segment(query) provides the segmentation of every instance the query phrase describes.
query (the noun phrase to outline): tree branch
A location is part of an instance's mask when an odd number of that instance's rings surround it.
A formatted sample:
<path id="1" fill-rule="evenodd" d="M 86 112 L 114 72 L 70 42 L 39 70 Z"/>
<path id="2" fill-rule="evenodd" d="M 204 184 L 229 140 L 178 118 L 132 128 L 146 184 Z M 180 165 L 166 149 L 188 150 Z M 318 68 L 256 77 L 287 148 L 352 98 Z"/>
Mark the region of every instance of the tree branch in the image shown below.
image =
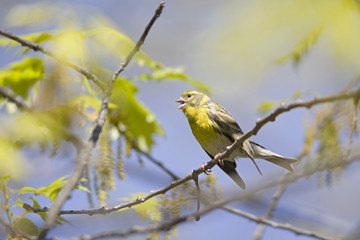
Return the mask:
<path id="1" fill-rule="evenodd" d="M 273 221 L 244 212 L 240 210 L 224 206 L 232 201 L 225 200 L 221 201 L 218 201 L 211 204 L 202 209 L 201 211 L 186 215 L 165 223 L 161 224 L 151 224 L 147 226 L 134 226 L 124 231 L 117 231 L 95 234 L 97 235 L 89 236 L 89 235 L 77 238 L 71 238 L 71 240 L 94 240 L 112 237 L 127 237 L 131 235 L 143 233 L 142 234 L 153 232 L 162 231 L 168 231 L 175 226 L 181 223 L 189 221 L 201 215 L 202 216 L 216 209 L 221 208 L 225 210 L 241 216 L 255 222 L 265 224 L 273 227 L 282 229 L 287 230 L 299 235 L 304 235 L 309 236 L 320 239 L 327 240 L 333 240 L 337 238 L 335 238 L 324 236 L 320 234 L 307 230 L 295 227 L 289 224 L 284 224 Z M 237 201 L 234 198 L 233 201 Z"/>
<path id="2" fill-rule="evenodd" d="M 265 219 L 271 219 L 272 215 L 272 213 L 274 210 L 280 198 L 283 194 L 285 191 L 288 184 L 289 183 L 282 183 L 274 195 L 272 200 L 269 206 L 265 215 Z M 253 240 L 260 240 L 265 230 L 266 226 L 265 224 L 259 224 L 256 229 L 253 235 Z M 287 178 L 290 173 L 286 173 L 283 178 Z"/>
<path id="3" fill-rule="evenodd" d="M 72 68 L 86 77 L 86 78 L 91 80 L 103 90 L 105 89 L 105 85 L 104 84 L 96 75 L 85 68 L 84 68 L 69 61 L 61 57 L 56 55 L 55 53 L 48 49 L 40 45 L 28 40 L 26 40 L 14 34 L 7 31 L 3 30 L 0 29 L 0 35 L 2 35 L 17 42 L 23 46 L 23 47 L 27 47 L 32 49 L 32 50 L 41 52 L 49 56 L 54 59 L 58 62 L 63 64 L 71 68 Z"/>
<path id="4" fill-rule="evenodd" d="M 265 217 L 266 219 L 270 219 L 272 218 L 272 214 L 275 208 L 278 203 L 280 198 L 284 193 L 289 183 L 285 183 L 282 183 L 274 195 L 270 204 L 266 212 Z M 264 224 L 259 224 L 254 232 L 253 236 L 253 240 L 259 240 L 261 239 L 266 227 L 266 225 Z M 297 159 L 301 160 L 303 158 L 304 154 L 304 152 L 301 152 L 297 157 Z M 284 174 L 283 179 L 285 179 L 290 176 L 291 172 L 288 172 Z"/>
<path id="5" fill-rule="evenodd" d="M 217 160 L 213 159 L 205 163 L 199 168 L 190 172 L 187 176 L 174 181 L 170 184 L 160 189 L 151 192 L 145 196 L 129 202 L 119 204 L 110 208 L 106 207 L 96 209 L 84 210 L 74 210 L 60 211 L 59 214 L 86 214 L 90 215 L 99 214 L 107 214 L 124 208 L 128 208 L 146 201 L 157 195 L 164 194 L 168 191 L 180 185 L 193 179 L 195 173 L 197 175 L 203 173 L 203 167 L 210 169 L 215 166 Z M 332 95 L 327 97 L 317 98 L 307 101 L 300 101 L 287 105 L 283 105 L 273 111 L 274 112 L 260 120 L 256 123 L 255 127 L 244 135 L 245 136 L 253 134 L 253 132 L 258 130 L 272 119 L 281 114 L 294 108 L 304 107 L 308 108 L 321 103 L 334 101 L 352 98 L 360 94 L 360 90 L 353 90 L 346 93 L 342 93 L 338 95 Z M 301 173 L 297 175 L 291 174 L 285 179 L 275 181 L 261 187 L 257 190 L 253 191 L 252 195 L 259 191 L 264 190 L 283 183 L 291 183 L 302 177 L 310 175 L 314 173 L 339 166 L 344 166 L 354 161 L 354 159 L 350 159 L 339 163 L 328 163 L 317 168 L 305 170 Z M 222 153 L 222 157 L 229 153 L 229 150 L 235 146 L 240 140 L 243 141 L 243 136 L 232 144 L 230 148 Z M 42 209 L 34 209 L 35 212 L 44 212 L 48 211 L 47 207 Z M 245 199 L 248 195 L 244 195 Z"/>
<path id="6" fill-rule="evenodd" d="M 104 97 L 102 101 L 101 108 L 97 119 L 96 124 L 92 132 L 88 142 L 78 153 L 75 169 L 69 179 L 60 193 L 53 203 L 50 209 L 49 209 L 44 228 L 42 230 L 39 235 L 39 240 L 44 240 L 48 232 L 54 225 L 62 207 L 66 200 L 70 197 L 71 193 L 74 189 L 78 183 L 87 164 L 91 156 L 91 152 L 95 147 L 103 127 L 106 121 L 106 117 L 108 112 L 108 104 L 109 104 L 113 86 L 113 83 L 117 77 L 125 68 L 143 43 L 151 27 L 155 21 L 159 16 L 165 4 L 162 2 L 157 9 L 154 16 L 150 21 L 141 37 L 138 42 L 134 48 L 127 57 L 125 63 L 121 64 L 119 68 L 114 72 L 112 79 L 106 86 L 104 92 Z"/>
<path id="7" fill-rule="evenodd" d="M 356 131 L 358 126 L 358 122 L 359 102 L 359 98 L 354 98 L 353 104 L 353 118 L 352 120 L 351 127 L 347 142 L 344 153 L 343 154 L 343 159 L 346 159 L 350 153 L 353 140 L 353 136 Z"/>
<path id="8" fill-rule="evenodd" d="M 149 154 L 142 151 L 140 151 L 138 150 L 139 153 L 145 156 L 152 162 L 156 165 L 166 173 L 174 180 L 180 179 L 179 178 L 179 177 L 169 169 L 161 162 L 157 160 Z"/>
<path id="9" fill-rule="evenodd" d="M 141 233 L 147 233 L 157 231 L 167 231 L 177 224 L 193 219 L 198 216 L 207 214 L 215 209 L 221 208 L 241 216 L 258 223 L 266 224 L 270 226 L 294 232 L 294 233 L 304 235 L 315 237 L 321 239 L 329 239 L 327 240 L 338 239 L 325 236 L 306 230 L 301 229 L 288 224 L 283 224 L 249 214 L 236 209 L 230 208 L 224 205 L 237 201 L 252 197 L 256 193 L 283 183 L 290 183 L 302 178 L 324 170 L 347 165 L 355 161 L 360 160 L 360 153 L 344 161 L 340 161 L 336 163 L 326 163 L 321 166 L 310 169 L 304 169 L 301 173 L 294 175 L 289 175 L 287 178 L 271 182 L 252 191 L 246 194 L 239 194 L 231 197 L 211 204 L 207 206 L 199 212 L 197 212 L 175 219 L 172 221 L 162 224 L 157 224 L 146 226 L 134 226 L 127 230 L 123 231 L 118 231 L 98 234 L 93 236 L 86 236 L 86 240 L 93 240 L 111 237 L 123 237 L 134 234 Z M 141 199 L 136 200 L 136 202 L 144 202 L 149 195 Z M 71 238 L 72 240 L 83 239 L 84 238 Z"/>
<path id="10" fill-rule="evenodd" d="M 151 28 L 157 19 L 158 18 L 159 18 L 165 5 L 165 2 L 161 2 L 156 10 L 154 15 L 146 27 L 143 33 L 137 42 L 135 46 L 130 53 L 126 58 L 124 63 L 120 64 L 120 65 L 117 70 L 113 73 L 112 80 L 114 82 L 118 76 L 125 68 L 129 63 L 130 61 L 143 44 Z"/>
<path id="11" fill-rule="evenodd" d="M 258 217 L 252 214 L 244 212 L 238 209 L 231 208 L 226 206 L 222 207 L 221 208 L 230 212 L 238 215 L 260 224 L 262 224 L 258 226 L 268 225 L 274 228 L 278 228 L 293 232 L 294 233 L 298 235 L 304 235 L 320 239 L 329 240 L 334 240 L 339 238 L 337 237 L 328 237 L 311 231 L 302 229 L 291 225 L 292 224 L 284 224 L 273 221 L 266 218 L 260 217 Z"/>
<path id="12" fill-rule="evenodd" d="M 360 89 L 354 90 L 344 91 L 338 94 L 317 98 L 316 97 L 312 100 L 305 101 L 299 100 L 293 103 L 289 104 L 283 103 L 271 113 L 263 118 L 258 120 L 253 128 L 241 136 L 240 138 L 236 139 L 234 143 L 226 148 L 226 150 L 219 155 L 218 155 L 216 159 L 213 159 L 213 163 L 204 166 L 206 170 L 213 167 L 216 163 L 217 159 L 221 159 L 225 159 L 230 156 L 232 152 L 240 146 L 241 146 L 243 142 L 252 136 L 257 134 L 262 127 L 269 122 L 276 120 L 276 117 L 285 112 L 287 112 L 293 109 L 303 107 L 310 108 L 316 105 L 331 102 L 350 99 L 360 99 Z"/>
<path id="13" fill-rule="evenodd" d="M 16 98 L 17 97 L 13 95 L 8 91 L 4 88 L 0 87 L 0 95 L 7 99 L 9 101 L 15 104 L 19 109 L 28 110 L 29 110 L 29 107 L 24 103 Z"/>

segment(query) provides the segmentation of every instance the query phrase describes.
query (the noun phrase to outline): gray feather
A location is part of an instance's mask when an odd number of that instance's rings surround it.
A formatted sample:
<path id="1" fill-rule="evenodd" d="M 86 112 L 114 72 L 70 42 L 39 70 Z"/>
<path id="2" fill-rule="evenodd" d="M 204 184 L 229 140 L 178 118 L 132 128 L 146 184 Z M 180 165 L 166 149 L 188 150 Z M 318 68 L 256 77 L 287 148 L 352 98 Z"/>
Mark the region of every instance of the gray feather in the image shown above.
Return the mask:
<path id="1" fill-rule="evenodd" d="M 250 141 L 252 147 L 254 151 L 254 158 L 258 158 L 266 160 L 270 162 L 286 169 L 290 171 L 293 171 L 294 169 L 293 165 L 298 163 L 300 161 L 299 160 L 291 158 L 287 158 L 273 152 L 258 144 L 254 142 Z"/>

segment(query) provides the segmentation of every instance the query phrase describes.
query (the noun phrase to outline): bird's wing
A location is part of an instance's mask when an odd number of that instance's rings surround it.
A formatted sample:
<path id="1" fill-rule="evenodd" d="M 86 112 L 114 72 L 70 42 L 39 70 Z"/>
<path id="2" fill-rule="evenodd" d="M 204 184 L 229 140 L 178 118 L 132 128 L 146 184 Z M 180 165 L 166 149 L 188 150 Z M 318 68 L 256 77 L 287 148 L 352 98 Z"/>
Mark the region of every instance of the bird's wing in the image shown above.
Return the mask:
<path id="1" fill-rule="evenodd" d="M 220 128 L 222 133 L 226 135 L 234 141 L 235 140 L 233 135 L 236 134 L 243 134 L 243 132 L 235 120 L 231 115 L 225 108 L 218 104 L 214 102 L 212 102 L 209 106 L 209 118 L 213 120 L 218 124 Z"/>
<path id="2" fill-rule="evenodd" d="M 214 102 L 212 102 L 212 106 L 210 103 L 209 110 L 210 108 L 209 114 L 209 118 L 210 118 L 220 127 L 216 129 L 216 130 L 227 137 L 231 142 L 234 142 L 235 140 L 243 135 L 243 132 L 235 120 L 231 115 L 225 108 L 218 104 Z M 262 176 L 262 174 L 257 164 L 254 159 L 254 152 L 249 140 L 245 140 L 243 143 L 242 149 L 247 156 L 251 159 L 259 172 Z"/>
<path id="3" fill-rule="evenodd" d="M 236 163 L 233 159 L 233 161 L 224 160 L 223 163 L 224 163 L 223 165 L 219 164 L 217 164 L 226 174 L 232 178 L 235 183 L 243 189 L 245 189 L 246 186 L 244 182 L 237 172 L 236 169 Z M 212 160 L 215 157 L 210 154 L 204 149 L 205 151 Z"/>
<path id="4" fill-rule="evenodd" d="M 224 164 L 223 165 L 219 164 L 217 164 L 226 174 L 232 178 L 235 183 L 243 189 L 245 189 L 246 186 L 244 182 L 237 172 L 236 169 L 236 164 L 234 160 L 234 162 L 228 161 L 223 161 Z"/>

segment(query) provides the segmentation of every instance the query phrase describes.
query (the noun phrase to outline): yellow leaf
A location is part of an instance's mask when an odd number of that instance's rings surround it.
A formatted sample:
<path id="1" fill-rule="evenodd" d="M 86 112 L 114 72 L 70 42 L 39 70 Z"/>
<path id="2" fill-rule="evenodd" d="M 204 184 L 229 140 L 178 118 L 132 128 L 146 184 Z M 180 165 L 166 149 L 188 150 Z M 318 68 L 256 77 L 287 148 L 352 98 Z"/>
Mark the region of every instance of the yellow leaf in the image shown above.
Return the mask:
<path id="1" fill-rule="evenodd" d="M 4 173 L 9 175 L 13 178 L 17 179 L 25 176 L 25 169 L 30 169 L 26 167 L 26 163 L 25 158 L 17 148 L 14 144 L 9 141 L 2 138 L 0 138 L 0 175 L 4 174 Z"/>
<path id="2" fill-rule="evenodd" d="M 126 126 L 124 134 L 134 147 L 146 152 L 149 152 L 151 146 L 154 142 L 153 137 L 154 133 L 161 136 L 163 135 L 163 131 L 155 116 L 141 101 L 136 98 L 136 87 L 130 82 L 124 79 L 118 78 L 114 85 L 111 98 L 112 103 L 117 107 L 110 111 L 110 121 L 116 126 Z"/>
<path id="3" fill-rule="evenodd" d="M 162 220 L 162 216 L 161 209 L 162 207 L 158 200 L 154 197 L 144 202 L 139 204 L 132 207 L 141 217 L 144 222 L 148 218 L 153 221 L 161 222 Z M 140 193 L 136 194 L 131 194 L 133 198 L 125 198 L 121 200 L 128 201 L 132 201 L 143 197 L 147 195 L 148 194 L 143 193 Z"/>

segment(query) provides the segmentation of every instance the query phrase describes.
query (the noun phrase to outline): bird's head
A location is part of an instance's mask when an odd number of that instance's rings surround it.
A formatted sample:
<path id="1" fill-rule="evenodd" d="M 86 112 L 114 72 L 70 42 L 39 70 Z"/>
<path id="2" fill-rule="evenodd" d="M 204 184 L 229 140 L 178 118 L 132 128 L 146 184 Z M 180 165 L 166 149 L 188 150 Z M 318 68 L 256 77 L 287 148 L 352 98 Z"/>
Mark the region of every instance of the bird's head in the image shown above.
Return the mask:
<path id="1" fill-rule="evenodd" d="M 193 90 L 192 91 L 188 91 L 184 92 L 176 102 L 179 102 L 180 104 L 181 105 L 177 108 L 179 109 L 183 109 L 181 110 L 186 111 L 186 108 L 189 106 L 193 107 L 197 107 L 201 105 L 204 102 L 210 99 L 209 98 L 209 97 L 203 93 Z"/>

